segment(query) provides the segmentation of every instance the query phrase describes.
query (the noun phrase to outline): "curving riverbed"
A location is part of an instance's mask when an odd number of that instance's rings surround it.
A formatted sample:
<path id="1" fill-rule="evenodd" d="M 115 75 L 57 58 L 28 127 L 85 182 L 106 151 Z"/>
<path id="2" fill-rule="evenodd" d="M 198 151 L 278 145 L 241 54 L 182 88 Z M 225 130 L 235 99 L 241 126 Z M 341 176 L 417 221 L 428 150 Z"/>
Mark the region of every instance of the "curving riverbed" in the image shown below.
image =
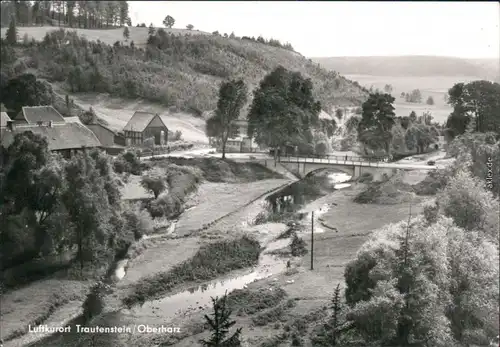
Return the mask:
<path id="1" fill-rule="evenodd" d="M 99 326 L 133 326 L 139 324 L 148 324 L 157 325 L 160 320 L 163 325 L 180 316 L 185 316 L 211 305 L 211 297 L 220 296 L 237 289 L 242 289 L 248 284 L 260 279 L 281 273 L 286 269 L 286 259 L 267 252 L 286 247 L 291 240 L 283 239 L 270 242 L 260 256 L 259 263 L 255 268 L 237 275 L 231 275 L 170 295 L 160 299 L 147 302 L 140 306 L 136 306 L 129 310 L 125 309 L 115 312 L 107 312 L 99 318 Z M 72 332 L 57 333 L 46 337 L 28 346 L 60 347 L 77 345 L 82 335 L 75 333 L 76 324 L 81 324 L 81 319 L 70 324 Z M 116 275 L 124 273 L 124 267 L 117 269 Z"/>
<path id="2" fill-rule="evenodd" d="M 289 239 L 271 241 L 265 245 L 265 250 L 261 253 L 258 265 L 253 269 L 232 274 L 207 283 L 171 294 L 160 299 L 147 302 L 143 305 L 104 314 L 95 322 L 101 326 L 133 326 L 139 324 L 150 324 L 155 325 L 172 323 L 176 317 L 187 316 L 210 305 L 212 297 L 223 295 L 237 289 L 242 289 L 247 285 L 257 280 L 278 274 L 286 270 L 286 258 L 270 254 L 268 252 L 286 247 L 290 241 Z M 30 346 L 59 347 L 78 345 L 78 341 L 82 338 L 82 334 L 75 334 L 75 325 L 79 321 L 74 321 L 71 325 L 73 333 L 58 333 L 45 337 L 37 342 L 30 344 Z M 347 182 L 351 177 L 342 173 L 335 173 L 328 176 L 336 189 L 341 189 L 350 185 Z M 117 281 L 126 277 L 127 259 L 118 262 L 114 276 Z M 322 205 L 316 208 L 316 219 L 320 218 L 321 214 L 326 213 L 330 207 Z M 117 335 L 107 337 L 116 339 L 111 345 L 121 345 L 126 337 Z M 280 233 L 266 236 L 268 240 L 273 239 Z M 323 232 L 318 222 L 315 232 Z M 174 223 L 169 233 L 175 229 Z"/>

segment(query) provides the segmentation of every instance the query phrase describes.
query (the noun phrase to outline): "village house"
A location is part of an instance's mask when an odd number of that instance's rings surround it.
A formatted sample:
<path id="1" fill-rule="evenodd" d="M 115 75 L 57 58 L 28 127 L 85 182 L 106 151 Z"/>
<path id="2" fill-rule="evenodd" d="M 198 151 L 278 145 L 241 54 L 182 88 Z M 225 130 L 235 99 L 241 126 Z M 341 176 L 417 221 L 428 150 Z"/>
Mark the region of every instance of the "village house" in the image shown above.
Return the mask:
<path id="1" fill-rule="evenodd" d="M 23 107 L 21 111 L 11 120 L 6 120 L 6 124 L 2 131 L 1 146 L 6 148 L 12 143 L 16 134 L 30 131 L 35 134 L 41 135 L 47 139 L 49 151 L 60 152 L 64 157 L 68 158 L 75 153 L 85 148 L 102 148 L 101 143 L 91 130 L 79 123 L 75 122 L 66 122 L 64 118 L 51 106 L 34 106 L 32 107 Z M 6 116 L 2 116 L 2 125 L 4 117 Z"/>
<path id="2" fill-rule="evenodd" d="M 52 124 L 59 123 L 65 123 L 64 117 L 52 106 L 25 106 L 16 116 L 12 119 L 16 125 L 29 124 L 34 125 L 42 123 L 43 124 L 48 124 L 50 121 Z"/>
<path id="3" fill-rule="evenodd" d="M 136 111 L 123 130 L 127 146 L 142 145 L 145 140 L 154 137 L 154 145 L 166 145 L 168 141 L 168 128 L 158 114 L 149 113 L 149 112 Z"/>
<path id="4" fill-rule="evenodd" d="M 98 139 L 102 145 L 103 149 L 105 149 L 108 154 L 114 155 L 119 153 L 124 150 L 126 145 L 124 136 L 101 124 L 98 123 L 86 125 L 94 134 Z"/>
<path id="5" fill-rule="evenodd" d="M 15 135 L 29 131 L 35 134 L 40 135 L 46 138 L 48 142 L 48 150 L 60 153 L 67 158 L 84 149 L 101 148 L 102 146 L 98 139 L 93 132 L 81 124 L 75 122 L 69 123 L 58 123 L 38 124 L 34 125 L 30 124 L 17 124 L 13 121 L 9 121 L 7 125 L 7 129 L 3 134 L 1 141 L 2 147 L 7 148 L 14 140 Z"/>
<path id="6" fill-rule="evenodd" d="M 0 136 L 2 136 L 4 132 L 5 130 L 6 132 L 8 122 L 12 120 L 11 119 L 6 112 L 0 112 Z"/>

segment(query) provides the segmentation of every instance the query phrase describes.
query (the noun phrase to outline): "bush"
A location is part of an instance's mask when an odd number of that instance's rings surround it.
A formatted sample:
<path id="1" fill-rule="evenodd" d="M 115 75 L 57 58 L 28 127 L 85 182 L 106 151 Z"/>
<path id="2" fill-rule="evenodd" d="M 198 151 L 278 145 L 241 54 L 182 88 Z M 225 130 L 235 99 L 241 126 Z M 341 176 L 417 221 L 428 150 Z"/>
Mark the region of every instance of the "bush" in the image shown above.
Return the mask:
<path id="1" fill-rule="evenodd" d="M 99 281 L 92 287 L 90 292 L 87 296 L 83 304 L 83 314 L 85 322 L 89 322 L 93 318 L 98 315 L 102 313 L 105 305 L 104 302 L 104 297 L 106 293 L 110 291 L 110 287 L 103 282 Z"/>
<path id="2" fill-rule="evenodd" d="M 284 305 L 280 305 L 278 306 L 270 309 L 264 312 L 252 317 L 252 323 L 256 326 L 263 326 L 279 321 L 285 321 L 285 319 L 284 315 L 286 311 Z"/>
<path id="3" fill-rule="evenodd" d="M 358 180 L 361 183 L 368 183 L 372 181 L 373 181 L 373 175 L 370 173 L 363 173 Z"/>
<path id="4" fill-rule="evenodd" d="M 160 172 L 152 172 L 145 175 L 141 177 L 141 185 L 144 189 L 153 193 L 155 198 L 156 199 L 167 187 L 165 179 L 164 174 Z"/>
<path id="5" fill-rule="evenodd" d="M 308 253 L 305 241 L 297 236 L 297 234 L 294 234 L 294 236 L 290 245 L 291 251 L 292 256 L 302 256 Z"/>
<path id="6" fill-rule="evenodd" d="M 327 154 L 327 149 L 328 149 L 327 145 L 323 142 L 320 142 L 316 144 L 315 149 L 315 153 L 318 155 L 323 156 Z"/>
<path id="7" fill-rule="evenodd" d="M 120 154 L 114 159 L 113 163 L 114 171 L 117 173 L 130 173 L 134 175 L 141 175 L 142 171 L 142 164 L 139 157 L 137 152 L 129 150 Z"/>
<path id="8" fill-rule="evenodd" d="M 182 132 L 180 131 L 176 131 L 170 135 L 169 136 L 169 141 L 180 141 L 182 138 Z"/>
<path id="9" fill-rule="evenodd" d="M 141 209 L 139 205 L 136 205 L 123 212 L 123 216 L 125 221 L 125 229 L 129 232 L 133 233 L 135 240 L 140 239 L 143 235 L 147 235 L 152 233 L 154 229 L 153 226 L 153 222 L 149 213 L 145 210 Z"/>
<path id="10" fill-rule="evenodd" d="M 261 311 L 278 305 L 288 294 L 281 288 L 278 288 L 272 291 L 264 289 L 253 290 L 247 289 L 242 289 L 236 290 L 230 293 L 227 298 L 227 303 L 230 309 L 235 312 L 238 316 L 245 315 L 251 315 Z"/>

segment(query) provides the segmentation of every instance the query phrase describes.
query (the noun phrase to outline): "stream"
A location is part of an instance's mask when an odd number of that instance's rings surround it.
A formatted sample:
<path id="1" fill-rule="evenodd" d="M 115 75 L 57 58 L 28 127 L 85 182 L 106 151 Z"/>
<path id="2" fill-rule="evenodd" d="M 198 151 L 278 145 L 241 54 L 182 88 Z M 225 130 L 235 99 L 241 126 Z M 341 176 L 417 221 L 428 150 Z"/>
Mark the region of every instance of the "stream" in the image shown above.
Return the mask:
<path id="1" fill-rule="evenodd" d="M 119 311 L 106 313 L 99 318 L 100 326 L 133 326 L 139 324 L 148 324 L 154 326 L 171 323 L 175 326 L 174 321 L 176 317 L 184 317 L 211 305 L 211 298 L 223 295 L 237 289 L 242 289 L 254 281 L 276 275 L 286 270 L 287 258 L 268 253 L 271 251 L 281 249 L 288 246 L 290 239 L 281 239 L 269 242 L 260 256 L 258 264 L 255 268 L 244 271 L 238 271 L 238 275 L 226 276 L 213 281 L 172 294 L 159 299 L 145 302 L 142 306 L 137 305 L 129 309 L 123 309 Z M 57 333 L 44 337 L 28 345 L 34 347 L 53 347 L 78 346 L 83 334 L 77 333 L 75 324 L 81 324 L 82 318 L 78 317 L 69 324 L 72 332 Z M 341 189 L 351 185 L 348 183 L 341 183 L 348 181 L 351 177 L 342 173 L 335 173 L 328 176 L 335 189 Z M 114 276 L 117 281 L 125 278 L 128 259 L 124 259 L 117 262 Z M 313 202 L 306 205 L 312 207 L 315 212 L 315 220 L 328 211 L 329 206 L 325 204 L 318 208 Z M 116 340 L 120 338 L 117 334 L 106 334 L 111 344 L 105 345 L 120 345 Z M 315 232 L 325 232 L 318 222 Z M 175 229 L 174 222 L 166 234 L 172 233 Z M 145 236 L 144 239 L 162 236 L 162 235 Z M 310 213 L 304 215 L 304 219 L 311 218 Z M 29 340 L 33 341 L 33 332 Z M 279 235 L 272 235 L 274 238 Z"/>

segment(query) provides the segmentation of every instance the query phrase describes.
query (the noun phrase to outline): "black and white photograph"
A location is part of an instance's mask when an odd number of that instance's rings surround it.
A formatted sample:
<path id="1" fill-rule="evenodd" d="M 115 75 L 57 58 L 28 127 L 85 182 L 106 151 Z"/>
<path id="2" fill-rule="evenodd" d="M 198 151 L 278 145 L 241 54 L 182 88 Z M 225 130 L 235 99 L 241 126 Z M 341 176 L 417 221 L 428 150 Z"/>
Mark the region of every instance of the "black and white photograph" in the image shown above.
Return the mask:
<path id="1" fill-rule="evenodd" d="M 500 2 L 490 1 L 0 1 L 0 347 L 498 347 L 500 330 Z"/>

